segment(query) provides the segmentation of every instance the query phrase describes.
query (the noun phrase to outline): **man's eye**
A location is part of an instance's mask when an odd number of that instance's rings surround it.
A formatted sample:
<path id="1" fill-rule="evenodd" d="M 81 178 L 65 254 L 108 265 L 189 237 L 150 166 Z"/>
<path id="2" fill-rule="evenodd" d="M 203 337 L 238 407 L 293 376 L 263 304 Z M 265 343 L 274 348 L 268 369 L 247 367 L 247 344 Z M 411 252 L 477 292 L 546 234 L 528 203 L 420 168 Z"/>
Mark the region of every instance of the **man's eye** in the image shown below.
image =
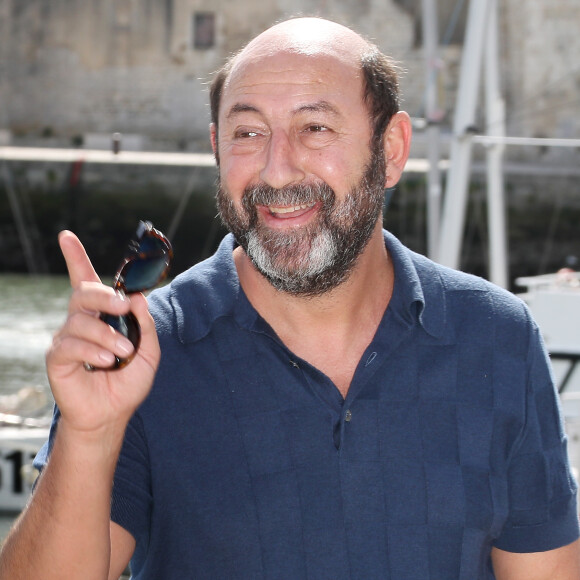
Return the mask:
<path id="1" fill-rule="evenodd" d="M 309 125 L 306 130 L 309 132 L 311 132 L 315 133 L 328 131 L 328 128 L 323 125 L 315 124 L 313 125 Z"/>
<path id="2" fill-rule="evenodd" d="M 248 130 L 240 130 L 235 133 L 235 137 L 241 139 L 257 137 L 260 134 L 256 131 Z"/>

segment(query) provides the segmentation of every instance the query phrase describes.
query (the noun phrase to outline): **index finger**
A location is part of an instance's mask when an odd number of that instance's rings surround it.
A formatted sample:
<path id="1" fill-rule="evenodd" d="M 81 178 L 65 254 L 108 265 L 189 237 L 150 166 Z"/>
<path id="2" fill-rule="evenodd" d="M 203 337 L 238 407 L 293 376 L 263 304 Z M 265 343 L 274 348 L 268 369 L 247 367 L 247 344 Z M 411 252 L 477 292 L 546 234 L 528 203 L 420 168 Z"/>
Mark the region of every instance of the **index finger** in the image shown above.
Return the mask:
<path id="1" fill-rule="evenodd" d="M 67 230 L 60 232 L 58 239 L 60 247 L 66 262 L 71 285 L 73 289 L 77 288 L 82 281 L 100 282 L 100 279 L 93 267 L 83 245 L 75 234 Z"/>

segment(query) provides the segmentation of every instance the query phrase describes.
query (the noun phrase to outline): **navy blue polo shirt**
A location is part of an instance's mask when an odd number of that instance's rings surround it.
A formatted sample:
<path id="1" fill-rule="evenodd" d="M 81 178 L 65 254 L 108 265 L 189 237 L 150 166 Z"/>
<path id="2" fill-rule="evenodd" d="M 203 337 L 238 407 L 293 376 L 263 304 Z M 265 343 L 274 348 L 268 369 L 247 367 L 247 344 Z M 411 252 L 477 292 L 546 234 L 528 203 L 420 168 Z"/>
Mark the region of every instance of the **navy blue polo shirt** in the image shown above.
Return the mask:
<path id="1" fill-rule="evenodd" d="M 537 328 L 522 301 L 478 278 L 445 269 L 412 252 L 385 231 L 385 241 L 395 269 L 394 293 L 376 335 L 359 362 L 346 400 L 324 374 L 289 351 L 250 304 L 240 287 L 232 258 L 234 239 L 227 235 L 214 257 L 192 268 L 149 298 L 162 346 L 162 360 L 152 392 L 131 420 L 115 477 L 111 518 L 131 532 L 138 542 L 131 568 L 135 579 L 313 579 L 473 580 L 494 578 L 489 557 L 492 546 L 515 552 L 544 551 L 565 545 L 578 537 L 574 482 L 567 462 L 565 438 L 547 359 Z"/>

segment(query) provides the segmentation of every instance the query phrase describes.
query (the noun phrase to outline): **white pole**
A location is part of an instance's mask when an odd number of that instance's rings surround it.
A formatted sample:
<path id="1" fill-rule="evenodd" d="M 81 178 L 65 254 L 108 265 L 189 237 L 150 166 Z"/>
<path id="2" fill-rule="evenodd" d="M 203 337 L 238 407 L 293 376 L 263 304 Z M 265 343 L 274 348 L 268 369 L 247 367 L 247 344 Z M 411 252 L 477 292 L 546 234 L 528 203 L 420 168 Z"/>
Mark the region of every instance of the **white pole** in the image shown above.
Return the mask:
<path id="1" fill-rule="evenodd" d="M 545 147 L 580 148 L 580 139 L 568 138 L 548 138 L 518 137 L 502 136 L 480 135 L 473 136 L 473 143 L 484 145 L 500 144 L 514 146 Z"/>
<path id="2" fill-rule="evenodd" d="M 450 158 L 450 168 L 447 178 L 440 235 L 440 249 L 438 257 L 440 263 L 458 269 L 462 243 L 470 169 L 472 141 L 470 130 L 475 125 L 475 115 L 479 90 L 482 58 L 489 4 L 490 0 L 471 0 L 469 7 L 468 18 L 460 72 L 460 82 L 453 128 L 453 137 Z"/>
<path id="3" fill-rule="evenodd" d="M 440 139 L 440 130 L 438 124 L 437 82 L 438 72 L 438 35 L 437 0 L 422 0 L 423 40 L 424 44 L 426 84 L 425 93 L 425 115 L 427 122 L 427 157 L 428 161 L 427 184 L 427 248 L 429 257 L 436 260 L 438 254 L 441 199 L 441 180 L 439 167 L 440 155 L 439 147 Z"/>
<path id="4" fill-rule="evenodd" d="M 505 210 L 503 173 L 503 157 L 505 146 L 500 143 L 488 146 L 487 157 L 487 182 L 489 249 L 489 276 L 491 281 L 505 288 L 508 286 L 507 233 Z M 505 137 L 505 105 L 501 95 L 499 76 L 498 19 L 498 0 L 491 0 L 487 33 L 485 79 L 487 129 L 486 133 L 491 136 L 500 137 Z"/>

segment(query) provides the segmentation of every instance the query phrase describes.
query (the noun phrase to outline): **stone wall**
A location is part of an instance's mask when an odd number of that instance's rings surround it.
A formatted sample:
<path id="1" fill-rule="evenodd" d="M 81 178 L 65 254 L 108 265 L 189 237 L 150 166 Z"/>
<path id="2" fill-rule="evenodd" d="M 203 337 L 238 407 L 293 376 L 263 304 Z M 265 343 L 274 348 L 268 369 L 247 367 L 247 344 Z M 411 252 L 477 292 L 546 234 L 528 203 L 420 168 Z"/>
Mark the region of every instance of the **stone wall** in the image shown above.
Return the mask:
<path id="1" fill-rule="evenodd" d="M 328 17 L 356 28 L 401 63 L 404 70 L 401 79 L 404 107 L 412 116 L 423 117 L 424 57 L 421 45 L 421 4 L 420 0 L 248 0 L 242 3 L 228 0 L 7 0 L 0 0 L 0 128 L 3 144 L 11 138 L 13 144 L 57 146 L 108 144 L 113 131 L 125 134 L 125 148 L 208 151 L 207 127 L 209 122 L 207 81 L 226 57 L 272 23 L 293 15 L 310 14 Z M 501 13 L 502 88 L 506 99 L 509 135 L 567 137 L 580 137 L 580 67 L 575 60 L 580 51 L 580 2 L 576 0 L 499 0 Z M 438 0 L 440 38 L 450 43 L 440 49 L 439 96 L 444 132 L 449 131 L 455 104 L 464 25 L 469 1 L 457 12 L 458 0 Z M 512 158 L 549 160 L 554 157 L 570 165 L 578 164 L 577 150 L 507 150 Z M 200 15 L 213 17 L 214 35 L 210 46 L 196 47 L 195 17 Z M 421 135 L 417 133 L 418 154 L 423 155 Z"/>
<path id="2" fill-rule="evenodd" d="M 580 138 L 580 65 L 577 58 L 580 53 L 580 1 L 572 0 L 502 0 L 504 15 L 503 33 L 504 41 L 504 63 L 503 78 L 508 107 L 508 126 L 512 134 L 532 136 L 575 138 Z"/>
<path id="3" fill-rule="evenodd" d="M 357 29 L 376 41 L 382 49 L 404 61 L 413 48 L 413 19 L 407 12 L 391 2 L 370 0 L 341 0 L 331 3 L 324 0 L 295 0 L 290 10 L 283 1 L 268 2 L 250 0 L 242 3 L 224 0 L 0 0 L 0 129 L 10 129 L 15 140 L 24 144 L 43 138 L 46 145 L 81 144 L 86 134 L 108 134 L 115 132 L 143 135 L 142 148 L 207 150 L 207 128 L 209 120 L 207 102 L 207 79 L 226 57 L 272 23 L 295 13 L 318 14 L 356 25 Z M 194 21 L 196 13 L 214 15 L 214 45 L 203 48 L 195 48 Z M 406 92 L 411 102 L 418 92 L 412 89 Z M 408 76 L 403 82 L 412 87 L 413 83 Z"/>

